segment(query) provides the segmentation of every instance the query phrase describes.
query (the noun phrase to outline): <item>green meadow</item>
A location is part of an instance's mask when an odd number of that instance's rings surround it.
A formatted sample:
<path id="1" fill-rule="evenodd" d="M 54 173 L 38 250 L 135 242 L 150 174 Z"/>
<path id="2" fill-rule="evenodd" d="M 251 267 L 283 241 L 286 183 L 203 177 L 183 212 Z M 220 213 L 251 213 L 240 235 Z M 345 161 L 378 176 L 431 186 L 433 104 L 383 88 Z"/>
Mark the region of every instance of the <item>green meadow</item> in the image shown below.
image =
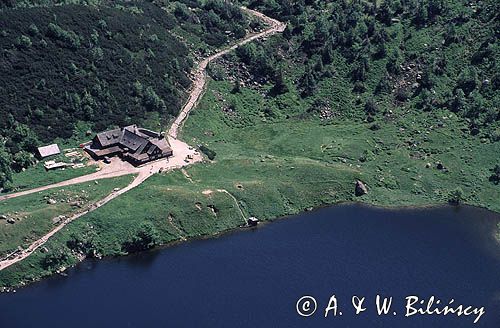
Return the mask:
<path id="1" fill-rule="evenodd" d="M 131 177 L 127 176 L 117 178 L 107 179 L 47 190 L 20 197 L 5 200 L 1 202 L 0 211 L 0 215 L 8 218 L 0 220 L 0 256 L 2 257 L 14 251 L 19 247 L 26 248 L 33 242 L 54 228 L 59 222 L 61 216 L 67 217 L 80 211 L 88 205 L 103 198 L 112 192 L 114 188 L 120 188 L 125 186 L 131 181 Z M 14 220 L 8 223 L 7 219 Z"/>
<path id="2" fill-rule="evenodd" d="M 262 220 L 268 220 L 346 201 L 358 201 L 381 206 L 425 206 L 446 204 L 457 187 L 462 190 L 463 203 L 500 211 L 498 186 L 488 181 L 490 167 L 494 166 L 500 146 L 466 134 L 462 120 L 446 111 L 423 114 L 407 113 L 387 122 L 380 121 L 378 130 L 369 129 L 372 124 L 360 120 L 334 119 L 326 121 L 300 114 L 300 103 L 296 104 L 297 112 L 293 117 L 280 114 L 278 102 L 293 102 L 293 99 L 264 99 L 258 91 L 245 88 L 239 95 L 231 94 L 231 83 L 211 81 L 201 102 L 185 124 L 182 137 L 192 144 L 204 146 L 216 153 L 214 160 L 188 167 L 183 172 L 179 170 L 154 176 L 139 186 L 91 213 L 70 224 L 46 244 L 49 253 L 38 253 L 0 273 L 0 285 L 9 286 L 36 279 L 54 272 L 59 266 L 46 267 L 47 258 L 55 255 L 60 266 L 69 266 L 78 262 L 75 250 L 71 246 L 77 235 L 84 239 L 98 256 L 115 256 L 129 253 L 125 246 L 140 233 L 144 224 L 152 228 L 150 247 L 188 239 L 212 236 L 241 226 L 244 222 L 240 209 L 246 217 L 255 216 Z M 368 189 L 368 194 L 360 197 L 353 195 L 356 179 L 363 181 Z M 269 118 L 262 114 L 262 106 L 272 106 L 277 114 L 274 118 Z M 225 110 L 225 105 L 236 101 L 237 114 Z M 434 125 L 437 116 L 446 123 L 439 127 Z M 22 207 L 29 200 L 25 197 L 18 200 Z M 438 163 L 443 165 L 443 169 L 436 168 Z"/>

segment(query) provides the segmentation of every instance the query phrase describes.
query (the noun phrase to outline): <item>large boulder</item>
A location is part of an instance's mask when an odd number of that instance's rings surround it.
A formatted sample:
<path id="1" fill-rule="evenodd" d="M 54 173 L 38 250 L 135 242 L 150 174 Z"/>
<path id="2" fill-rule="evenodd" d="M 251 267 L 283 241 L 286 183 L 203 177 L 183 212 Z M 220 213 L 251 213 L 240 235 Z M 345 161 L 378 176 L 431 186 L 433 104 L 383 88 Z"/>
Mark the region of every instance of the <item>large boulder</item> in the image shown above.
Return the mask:
<path id="1" fill-rule="evenodd" d="M 359 197 L 360 196 L 362 196 L 368 193 L 368 190 L 366 186 L 362 181 L 358 180 L 356 182 L 355 191 L 355 195 Z"/>

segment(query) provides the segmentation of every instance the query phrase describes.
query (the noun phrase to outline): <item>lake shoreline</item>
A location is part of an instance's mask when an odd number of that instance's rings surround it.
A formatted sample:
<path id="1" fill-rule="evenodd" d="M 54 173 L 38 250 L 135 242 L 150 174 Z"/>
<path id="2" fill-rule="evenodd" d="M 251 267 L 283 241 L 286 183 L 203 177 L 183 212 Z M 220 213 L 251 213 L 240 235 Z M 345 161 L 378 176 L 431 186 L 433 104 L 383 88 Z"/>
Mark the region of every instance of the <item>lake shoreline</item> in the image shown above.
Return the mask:
<path id="1" fill-rule="evenodd" d="M 137 327 L 166 325 L 193 327 L 260 326 L 303 327 L 305 319 L 309 327 L 330 327 L 333 322 L 338 326 L 363 327 L 409 327 L 436 326 L 471 327 L 473 317 L 432 315 L 416 316 L 411 319 L 405 316 L 405 299 L 413 294 L 425 301 L 433 296 L 445 305 L 454 299 L 454 305 L 463 304 L 486 309 L 477 327 L 496 327 L 500 303 L 497 298 L 500 269 L 500 250 L 489 234 L 500 221 L 500 216 L 470 207 L 461 207 L 458 211 L 448 206 L 426 210 L 390 211 L 357 203 L 325 208 L 288 217 L 247 232 L 240 228 L 219 234 L 214 238 L 193 238 L 187 243 L 173 243 L 145 252 L 82 262 L 67 271 L 67 277 L 54 275 L 11 294 L 0 295 L 0 307 L 10 315 L 0 318 L 0 326 L 17 327 L 29 326 L 35 322 L 47 326 L 58 327 L 76 317 L 85 318 L 74 323 L 75 328 L 94 326 L 124 326 Z M 318 312 L 307 320 L 297 314 L 295 303 L 304 295 L 310 295 L 317 300 Z M 376 295 L 393 298 L 393 309 L 398 315 L 377 316 L 374 303 Z M 343 316 L 324 318 L 323 313 L 331 295 L 336 295 Z M 357 316 L 351 304 L 352 295 L 366 298 L 366 312 Z M 134 299 L 134 311 L 122 311 Z M 189 317 L 184 314 L 187 307 L 191 310 Z M 91 307 L 93 316 L 85 315 Z M 252 304 L 252 312 L 248 313 L 248 304 Z M 55 308 L 59 315 L 52 315 Z"/>
<path id="2" fill-rule="evenodd" d="M 276 222 L 288 219 L 308 213 L 312 213 L 326 209 L 344 206 L 355 206 L 369 209 L 396 212 L 403 211 L 421 211 L 445 208 L 454 208 L 459 209 L 465 207 L 488 212 L 498 216 L 500 213 L 494 211 L 487 208 L 473 205 L 463 204 L 458 205 L 442 204 L 414 205 L 406 205 L 384 206 L 361 201 L 342 201 L 337 203 L 333 204 L 308 208 L 294 214 L 290 214 L 262 221 L 256 227 L 244 226 L 233 227 L 213 234 L 207 234 L 189 238 L 185 240 L 179 239 L 163 244 L 158 245 L 150 249 L 138 252 L 119 255 L 114 255 L 99 257 L 78 257 L 78 261 L 73 265 L 59 269 L 51 274 L 40 276 L 31 281 L 21 281 L 18 285 L 6 287 L 0 285 L 0 294 L 11 293 L 15 293 L 18 289 L 29 287 L 57 275 L 67 276 L 66 272 L 70 269 L 77 267 L 87 260 L 98 261 L 135 256 L 139 256 L 144 253 L 159 252 L 174 247 L 180 246 L 190 242 L 216 239 L 240 232 L 256 230 Z M 498 226 L 498 230 L 493 233 L 493 238 L 496 239 L 500 246 L 500 226 Z"/>

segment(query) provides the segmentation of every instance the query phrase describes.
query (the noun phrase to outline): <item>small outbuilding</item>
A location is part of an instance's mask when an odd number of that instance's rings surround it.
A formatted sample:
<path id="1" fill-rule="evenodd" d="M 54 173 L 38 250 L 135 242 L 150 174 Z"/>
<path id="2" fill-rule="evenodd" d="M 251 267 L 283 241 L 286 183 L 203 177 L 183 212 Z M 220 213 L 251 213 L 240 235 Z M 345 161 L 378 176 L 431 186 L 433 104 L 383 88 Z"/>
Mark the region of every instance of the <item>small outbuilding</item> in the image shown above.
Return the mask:
<path id="1" fill-rule="evenodd" d="M 260 220 L 255 217 L 250 217 L 247 222 L 248 226 L 249 226 L 253 227 L 258 225 Z"/>
<path id="2" fill-rule="evenodd" d="M 51 156 L 60 154 L 60 150 L 57 144 L 53 144 L 49 145 L 37 148 L 37 155 L 41 158 L 45 158 Z"/>
<path id="3" fill-rule="evenodd" d="M 52 160 L 48 161 L 47 160 L 44 164 L 45 169 L 48 170 L 52 170 L 64 168 L 72 166 L 72 164 L 60 162 L 56 162 Z"/>

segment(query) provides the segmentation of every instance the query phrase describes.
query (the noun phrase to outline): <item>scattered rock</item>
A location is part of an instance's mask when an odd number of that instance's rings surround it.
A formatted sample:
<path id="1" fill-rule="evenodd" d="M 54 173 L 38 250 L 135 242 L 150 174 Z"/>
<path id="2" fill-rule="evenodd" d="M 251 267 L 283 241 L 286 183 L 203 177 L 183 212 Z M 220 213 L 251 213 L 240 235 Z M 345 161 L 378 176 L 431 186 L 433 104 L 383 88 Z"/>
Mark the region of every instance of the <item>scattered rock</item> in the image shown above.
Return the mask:
<path id="1" fill-rule="evenodd" d="M 53 224 L 58 224 L 65 220 L 66 218 L 66 216 L 62 215 L 60 215 L 52 219 Z"/>
<path id="2" fill-rule="evenodd" d="M 368 189 L 367 188 L 363 182 L 359 180 L 356 181 L 355 191 L 355 195 L 359 197 L 360 196 L 362 196 L 368 193 Z"/>
<path id="3" fill-rule="evenodd" d="M 47 204 L 53 205 L 57 203 L 57 201 L 51 198 L 50 198 L 47 200 Z"/>
<path id="4" fill-rule="evenodd" d="M 81 208 L 82 207 L 82 203 L 81 203 L 77 201 L 73 201 L 75 202 L 71 202 L 70 205 L 70 206 L 75 207 Z"/>
<path id="5" fill-rule="evenodd" d="M 208 208 L 211 209 L 213 214 L 216 215 L 218 215 L 216 214 L 220 211 L 219 210 L 215 205 L 207 205 Z"/>

